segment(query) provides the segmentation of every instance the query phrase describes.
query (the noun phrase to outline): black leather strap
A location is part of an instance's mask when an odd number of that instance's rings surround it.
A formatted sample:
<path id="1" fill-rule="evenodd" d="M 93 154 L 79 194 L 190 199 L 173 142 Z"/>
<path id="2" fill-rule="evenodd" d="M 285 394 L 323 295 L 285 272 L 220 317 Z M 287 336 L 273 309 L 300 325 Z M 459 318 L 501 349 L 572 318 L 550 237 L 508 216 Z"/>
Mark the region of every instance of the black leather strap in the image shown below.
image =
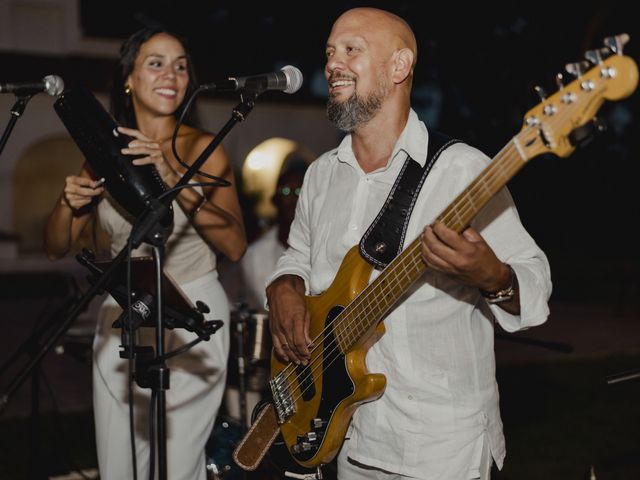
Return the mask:
<path id="1" fill-rule="evenodd" d="M 460 141 L 436 131 L 430 131 L 426 160 L 423 168 L 416 161 L 408 157 L 399 174 L 381 210 L 365 233 L 360 242 L 359 249 L 362 256 L 376 267 L 380 269 L 385 267 L 401 252 L 405 237 L 410 217 L 419 193 L 425 180 L 433 165 L 443 151 L 451 145 Z"/>

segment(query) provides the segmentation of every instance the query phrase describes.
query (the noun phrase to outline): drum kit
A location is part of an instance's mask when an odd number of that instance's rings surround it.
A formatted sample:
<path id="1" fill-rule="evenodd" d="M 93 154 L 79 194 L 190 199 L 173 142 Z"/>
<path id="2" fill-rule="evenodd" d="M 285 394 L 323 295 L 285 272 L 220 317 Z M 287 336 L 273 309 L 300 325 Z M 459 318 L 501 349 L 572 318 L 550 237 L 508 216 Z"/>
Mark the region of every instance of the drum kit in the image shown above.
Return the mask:
<path id="1" fill-rule="evenodd" d="M 246 478 L 247 474 L 234 464 L 232 457 L 233 450 L 250 425 L 252 412 L 258 403 L 268 395 L 268 386 L 272 343 L 268 325 L 268 312 L 250 310 L 245 304 L 233 305 L 230 318 L 231 334 L 231 343 L 228 368 L 227 385 L 225 392 L 223 409 L 227 414 L 218 416 L 206 447 L 207 471 L 210 480 L 235 480 Z"/>
<path id="2" fill-rule="evenodd" d="M 245 304 L 233 304 L 230 320 L 231 332 L 231 344 L 228 368 L 227 384 L 224 396 L 223 414 L 218 415 L 213 430 L 205 448 L 206 456 L 208 480 L 280 480 L 284 478 L 315 479 L 323 478 L 321 473 L 297 465 L 290 455 L 282 439 L 278 437 L 270 449 L 262 464 L 256 471 L 250 472 L 243 471 L 234 462 L 232 456 L 234 450 L 250 426 L 253 418 L 271 397 L 269 391 L 270 367 L 272 343 L 268 322 L 268 313 L 249 309 Z M 333 461 L 324 471 L 326 480 L 336 479 Z"/>

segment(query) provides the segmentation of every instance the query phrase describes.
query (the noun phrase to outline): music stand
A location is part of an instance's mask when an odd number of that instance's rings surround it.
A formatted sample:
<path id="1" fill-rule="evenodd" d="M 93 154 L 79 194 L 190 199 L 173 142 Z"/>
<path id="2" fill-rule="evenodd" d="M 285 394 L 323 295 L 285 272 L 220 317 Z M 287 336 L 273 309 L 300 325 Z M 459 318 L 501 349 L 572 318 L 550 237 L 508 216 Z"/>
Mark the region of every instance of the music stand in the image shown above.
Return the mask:
<path id="1" fill-rule="evenodd" d="M 209 308 L 204 302 L 196 301 L 195 307 L 168 272 L 163 271 L 162 296 L 164 300 L 163 309 L 163 324 L 168 329 L 181 328 L 194 332 L 203 340 L 208 340 L 210 336 L 224 324 L 221 320 L 213 320 L 205 321 L 203 314 L 209 313 Z M 131 279 L 132 301 L 140 303 L 135 311 L 138 315 L 136 327 L 154 327 L 153 318 L 153 300 L 156 296 L 156 284 L 155 280 L 156 268 L 152 256 L 131 257 Z M 108 279 L 103 287 L 118 303 L 124 311 L 122 315 L 126 315 L 128 307 L 127 293 L 126 264 L 121 263 L 116 265 L 113 275 Z M 89 282 L 93 283 L 111 264 L 112 260 L 93 260 L 90 252 L 84 251 L 79 258 L 80 263 L 88 267 L 95 276 L 89 278 Z M 121 317 L 114 323 L 113 327 L 120 328 L 126 326 L 127 319 Z"/>
<path id="2" fill-rule="evenodd" d="M 156 304 L 156 266 L 152 257 L 131 257 L 131 313 L 133 318 L 129 319 L 129 308 L 126 263 L 116 264 L 112 274 L 103 286 L 122 308 L 123 312 L 111 326 L 122 329 L 123 338 L 122 349 L 120 353 L 121 358 L 131 358 L 132 353 L 129 348 L 130 340 L 126 334 L 140 327 L 155 327 Z M 205 302 L 197 301 L 195 307 L 168 272 L 162 271 L 163 327 L 171 329 L 180 328 L 196 333 L 200 341 L 206 341 L 225 323 L 220 320 L 204 320 L 204 314 L 210 312 Z M 136 370 L 135 379 L 139 386 L 146 388 L 152 387 L 150 380 L 145 374 L 157 361 L 152 363 L 153 353 L 152 347 L 136 347 L 135 353 L 146 353 L 142 355 L 134 355 L 136 362 Z M 78 257 L 79 262 L 87 267 L 93 274 L 88 279 L 93 285 L 112 264 L 111 260 L 94 260 L 91 252 L 85 250 Z M 146 356 L 150 353 L 151 357 Z"/>

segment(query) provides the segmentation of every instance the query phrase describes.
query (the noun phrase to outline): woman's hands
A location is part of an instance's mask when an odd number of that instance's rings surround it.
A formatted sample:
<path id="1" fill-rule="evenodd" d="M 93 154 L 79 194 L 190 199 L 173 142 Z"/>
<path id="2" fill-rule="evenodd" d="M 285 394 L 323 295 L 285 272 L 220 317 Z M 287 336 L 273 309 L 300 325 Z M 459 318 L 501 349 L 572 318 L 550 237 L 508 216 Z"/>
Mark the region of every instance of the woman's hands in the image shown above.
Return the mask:
<path id="1" fill-rule="evenodd" d="M 129 155 L 146 155 L 143 157 L 132 160 L 133 165 L 144 165 L 153 164 L 165 184 L 172 188 L 178 181 L 180 177 L 166 159 L 162 151 L 159 143 L 149 138 L 138 130 L 122 127 L 118 127 L 118 131 L 134 138 L 129 144 L 127 148 L 121 149 L 122 153 Z"/>

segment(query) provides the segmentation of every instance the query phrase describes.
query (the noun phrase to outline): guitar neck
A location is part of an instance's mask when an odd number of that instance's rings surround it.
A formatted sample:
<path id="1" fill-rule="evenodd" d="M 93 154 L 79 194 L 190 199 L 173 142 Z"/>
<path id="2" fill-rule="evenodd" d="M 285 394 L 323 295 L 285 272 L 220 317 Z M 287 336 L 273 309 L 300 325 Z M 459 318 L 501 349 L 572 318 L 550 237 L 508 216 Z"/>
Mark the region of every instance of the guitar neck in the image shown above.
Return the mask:
<path id="1" fill-rule="evenodd" d="M 421 257 L 420 240 L 419 236 L 383 270 L 381 274 L 358 295 L 341 314 L 341 321 L 334 326 L 342 348 L 346 351 L 356 345 L 390 310 L 415 281 L 422 275 L 427 268 Z M 463 231 L 480 210 L 526 163 L 519 151 L 519 146 L 516 139 L 512 139 L 496 156 L 474 181 L 462 191 L 450 205 L 437 217 L 437 221 L 444 223 L 447 227 L 459 233 Z"/>

